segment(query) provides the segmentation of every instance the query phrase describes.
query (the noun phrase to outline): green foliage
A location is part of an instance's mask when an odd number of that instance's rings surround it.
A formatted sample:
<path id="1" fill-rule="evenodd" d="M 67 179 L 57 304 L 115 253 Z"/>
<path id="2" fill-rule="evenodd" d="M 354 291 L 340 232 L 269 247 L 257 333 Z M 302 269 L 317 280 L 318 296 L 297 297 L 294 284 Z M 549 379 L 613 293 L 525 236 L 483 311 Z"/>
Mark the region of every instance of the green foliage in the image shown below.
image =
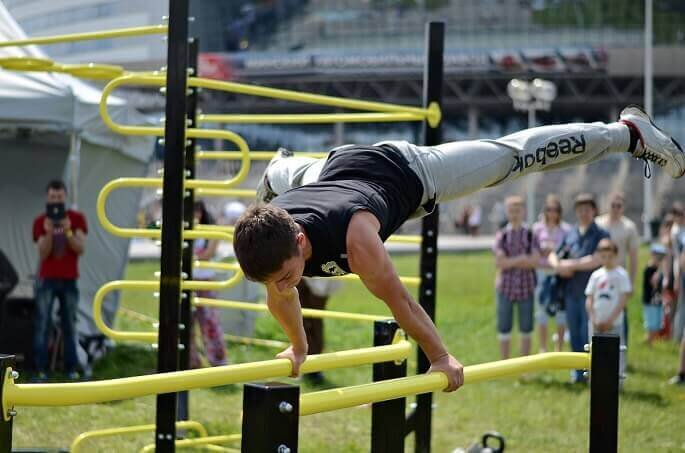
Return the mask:
<path id="1" fill-rule="evenodd" d="M 509 451 L 543 452 L 554 451 L 586 451 L 588 439 L 588 392 L 586 388 L 570 385 L 567 372 L 547 372 L 464 387 L 454 394 L 436 394 L 433 427 L 435 452 L 444 452 L 472 443 L 485 431 L 498 429 L 506 438 Z M 667 386 L 664 382 L 676 371 L 677 345 L 662 342 L 649 349 L 642 343 L 641 308 L 638 294 L 630 301 L 631 340 L 629 354 L 629 375 L 620 404 L 620 452 L 681 451 L 685 448 L 685 433 L 682 429 L 684 389 Z M 454 355 L 466 365 L 498 360 L 495 332 L 493 290 L 494 273 L 492 256 L 488 253 L 443 255 L 439 262 L 437 324 L 446 343 Z M 122 402 L 70 408 L 18 408 L 19 414 L 15 422 L 15 447 L 38 446 L 68 446 L 76 435 L 84 431 L 108 427 L 153 423 L 155 403 L 153 396 Z M 300 452 L 366 452 L 369 447 L 370 411 L 368 406 L 302 418 L 300 426 Z M 202 422 L 212 435 L 239 433 L 242 399 L 238 385 L 191 392 L 190 412 L 192 419 Z M 157 355 L 147 347 L 121 344 L 95 367 L 96 379 L 150 373 Z M 327 349 L 331 351 L 368 346 L 372 340 L 371 326 L 364 323 L 326 321 Z M 330 309 L 380 314 L 389 312 L 382 303 L 371 296 L 360 284 L 350 283 L 330 301 Z M 151 433 L 88 442 L 85 452 L 135 451 L 154 439 Z M 371 381 L 370 366 L 329 372 L 326 377 L 339 387 Z M 231 345 L 228 355 L 233 364 L 272 358 L 275 350 Z M 156 300 L 148 295 L 133 292 L 124 294 L 123 305 L 156 317 Z M 267 315 L 258 319 L 257 331 L 261 337 L 284 339 L 276 324 Z M 150 279 L 157 263 L 136 263 L 129 266 L 128 278 Z M 401 275 L 416 275 L 419 263 L 415 255 L 394 258 Z M 130 329 L 146 327 L 146 323 L 119 318 L 119 327 Z M 408 369 L 415 369 L 416 361 L 412 355 Z M 305 385 L 303 392 L 316 390 Z"/>

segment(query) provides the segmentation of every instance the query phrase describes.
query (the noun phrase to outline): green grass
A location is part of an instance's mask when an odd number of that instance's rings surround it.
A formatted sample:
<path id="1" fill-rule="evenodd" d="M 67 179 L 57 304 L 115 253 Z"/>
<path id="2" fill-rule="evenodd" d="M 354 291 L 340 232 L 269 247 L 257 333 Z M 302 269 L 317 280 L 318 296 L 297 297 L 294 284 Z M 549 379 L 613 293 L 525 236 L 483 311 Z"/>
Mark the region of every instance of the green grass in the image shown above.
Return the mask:
<path id="1" fill-rule="evenodd" d="M 509 452 L 587 451 L 588 437 L 588 390 L 568 384 L 569 374 L 561 371 L 527 375 L 523 377 L 467 386 L 452 394 L 436 394 L 433 427 L 434 452 L 448 452 L 458 446 L 466 446 L 488 430 L 497 430 L 506 437 Z M 651 350 L 642 344 L 641 305 L 635 296 L 630 302 L 631 346 L 629 353 L 629 376 L 620 402 L 620 448 L 622 452 L 685 451 L 685 390 L 664 384 L 676 369 L 677 349 L 673 343 L 659 343 Z M 451 352 L 466 365 L 499 359 L 495 335 L 492 283 L 494 278 L 492 256 L 488 253 L 444 256 L 440 258 L 438 277 L 438 327 Z M 87 430 L 154 422 L 154 397 L 121 402 L 69 408 L 19 408 L 14 431 L 15 447 L 38 446 L 68 446 L 76 435 Z M 370 409 L 364 407 L 305 417 L 300 422 L 300 452 L 363 452 L 369 449 Z M 212 435 L 240 432 L 241 394 L 238 385 L 224 388 L 192 391 L 190 404 L 191 418 L 202 422 Z M 96 366 L 96 378 L 118 377 L 154 372 L 155 352 L 138 345 L 122 345 Z M 330 351 L 369 346 L 372 340 L 371 326 L 367 324 L 328 321 L 326 325 L 327 347 Z M 349 283 L 330 303 L 330 309 L 372 313 L 388 313 L 383 304 L 372 298 L 360 284 Z M 85 447 L 87 452 L 134 451 L 153 440 L 151 433 L 89 442 Z M 328 376 L 338 387 L 371 381 L 370 366 L 329 372 Z M 274 350 L 233 345 L 229 351 L 231 362 L 236 363 L 272 358 Z M 124 294 L 124 306 L 154 316 L 156 312 L 155 298 L 132 292 Z M 271 319 L 263 315 L 256 323 L 260 337 L 282 339 L 283 335 Z M 128 267 L 128 278 L 148 278 L 157 267 L 156 263 L 136 263 Z M 395 258 L 401 274 L 416 275 L 417 259 L 414 255 Z M 119 317 L 118 328 L 139 329 L 145 324 Z M 408 369 L 416 369 L 413 354 Z M 414 443 L 407 441 L 407 452 Z"/>

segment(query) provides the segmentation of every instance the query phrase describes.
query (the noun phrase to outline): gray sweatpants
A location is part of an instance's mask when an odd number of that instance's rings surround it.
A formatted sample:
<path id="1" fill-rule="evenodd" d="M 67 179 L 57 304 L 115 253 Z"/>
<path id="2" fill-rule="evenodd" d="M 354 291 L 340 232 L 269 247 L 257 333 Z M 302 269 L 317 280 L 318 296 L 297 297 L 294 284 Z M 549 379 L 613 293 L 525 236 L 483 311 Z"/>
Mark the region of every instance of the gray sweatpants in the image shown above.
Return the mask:
<path id="1" fill-rule="evenodd" d="M 574 124 L 546 126 L 525 130 L 494 140 L 455 141 L 435 146 L 418 146 L 405 141 L 385 141 L 377 144 L 389 143 L 400 150 L 422 182 L 424 190 L 422 206 L 433 199 L 437 203 L 467 195 L 481 189 L 513 180 L 530 173 L 557 169 L 593 162 L 611 152 L 624 152 L 629 149 L 630 137 L 628 127 L 620 123 L 572 123 Z M 316 181 L 326 160 L 295 156 L 271 162 L 267 171 L 269 183 L 273 191 L 279 194 L 289 189 Z M 428 214 L 421 207 L 413 217 Z"/>

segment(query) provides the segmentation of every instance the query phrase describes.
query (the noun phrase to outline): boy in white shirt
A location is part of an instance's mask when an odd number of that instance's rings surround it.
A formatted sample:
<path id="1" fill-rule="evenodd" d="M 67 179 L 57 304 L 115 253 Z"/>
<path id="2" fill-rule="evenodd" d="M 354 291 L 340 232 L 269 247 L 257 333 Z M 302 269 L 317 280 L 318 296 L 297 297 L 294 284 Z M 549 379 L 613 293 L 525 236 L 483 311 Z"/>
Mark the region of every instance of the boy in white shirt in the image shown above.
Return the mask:
<path id="1" fill-rule="evenodd" d="M 599 242 L 597 250 L 602 266 L 592 273 L 585 291 L 586 298 L 586 309 L 588 314 L 589 324 L 588 332 L 590 337 L 595 333 L 614 334 L 619 336 L 621 345 L 619 374 L 625 376 L 625 362 L 624 309 L 632 289 L 630 279 L 626 270 L 617 264 L 618 248 L 616 244 L 609 239 L 603 239 Z"/>

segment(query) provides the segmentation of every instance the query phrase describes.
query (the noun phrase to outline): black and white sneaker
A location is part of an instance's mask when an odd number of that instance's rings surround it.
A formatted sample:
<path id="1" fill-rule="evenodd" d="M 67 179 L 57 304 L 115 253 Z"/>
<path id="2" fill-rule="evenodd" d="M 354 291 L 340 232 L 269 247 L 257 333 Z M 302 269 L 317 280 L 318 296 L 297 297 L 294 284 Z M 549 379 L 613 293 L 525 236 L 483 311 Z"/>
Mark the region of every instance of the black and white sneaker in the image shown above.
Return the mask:
<path id="1" fill-rule="evenodd" d="M 646 161 L 655 163 L 674 178 L 680 178 L 685 172 L 685 154 L 678 142 L 656 126 L 648 115 L 640 108 L 636 106 L 631 106 L 624 108 L 620 115 L 620 121 L 637 131 L 640 136 L 633 152 L 633 156 Z"/>
<path id="2" fill-rule="evenodd" d="M 256 193 L 257 200 L 264 203 L 268 203 L 278 195 L 271 187 L 269 183 L 268 174 L 270 167 L 276 162 L 284 158 L 292 157 L 294 154 L 293 152 L 284 148 L 279 148 L 272 159 L 269 162 L 257 186 Z"/>

